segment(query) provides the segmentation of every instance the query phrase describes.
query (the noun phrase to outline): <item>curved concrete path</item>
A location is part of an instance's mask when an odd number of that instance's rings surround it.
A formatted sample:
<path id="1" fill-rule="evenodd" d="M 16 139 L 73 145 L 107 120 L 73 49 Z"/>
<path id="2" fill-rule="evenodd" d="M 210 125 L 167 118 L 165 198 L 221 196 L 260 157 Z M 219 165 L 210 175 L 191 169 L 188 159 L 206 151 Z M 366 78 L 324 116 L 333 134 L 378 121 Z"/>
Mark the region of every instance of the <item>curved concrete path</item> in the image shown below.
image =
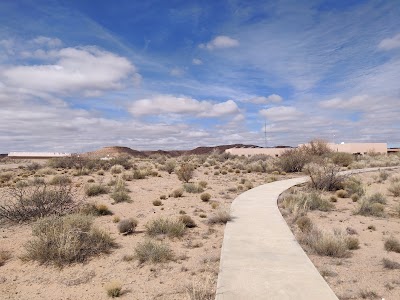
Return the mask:
<path id="1" fill-rule="evenodd" d="M 282 192 L 291 187 L 308 181 L 309 177 L 301 177 L 266 184 L 252 189 L 238 196 L 232 203 L 231 212 L 234 219 L 226 225 L 221 255 L 220 268 L 217 285 L 216 300 L 276 299 L 283 300 L 287 299 L 306 300 L 334 300 L 338 299 L 298 243 L 280 212 L 277 205 L 277 198 Z M 374 171 L 381 169 L 390 169 L 395 167 L 387 168 L 373 168 L 358 170 L 345 171 L 341 174 L 351 174 Z"/>

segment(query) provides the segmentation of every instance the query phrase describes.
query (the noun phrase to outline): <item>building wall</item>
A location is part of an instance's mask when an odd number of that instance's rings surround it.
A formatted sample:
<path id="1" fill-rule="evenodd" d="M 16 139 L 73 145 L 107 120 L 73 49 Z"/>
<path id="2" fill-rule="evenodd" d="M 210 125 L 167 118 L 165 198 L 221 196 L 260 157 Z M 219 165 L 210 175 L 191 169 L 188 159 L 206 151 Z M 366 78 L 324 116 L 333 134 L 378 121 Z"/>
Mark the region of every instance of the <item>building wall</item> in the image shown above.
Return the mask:
<path id="1" fill-rule="evenodd" d="M 41 158 L 60 157 L 71 156 L 71 154 L 69 153 L 49 152 L 10 152 L 8 155 L 8 157 L 14 158 L 12 157 L 19 158 Z"/>
<path id="2" fill-rule="evenodd" d="M 261 154 L 265 155 L 274 156 L 279 156 L 285 151 L 292 148 L 231 148 L 224 151 L 227 152 L 233 155 L 237 155 L 241 156 L 242 155 L 249 156 Z"/>

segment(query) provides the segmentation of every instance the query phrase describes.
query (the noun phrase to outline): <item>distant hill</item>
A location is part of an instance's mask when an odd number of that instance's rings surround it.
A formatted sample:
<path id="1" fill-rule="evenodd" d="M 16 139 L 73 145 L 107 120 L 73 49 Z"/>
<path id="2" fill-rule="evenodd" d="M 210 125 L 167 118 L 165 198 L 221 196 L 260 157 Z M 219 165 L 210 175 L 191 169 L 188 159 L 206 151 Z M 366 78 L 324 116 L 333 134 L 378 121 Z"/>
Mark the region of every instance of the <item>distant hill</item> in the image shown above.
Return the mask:
<path id="1" fill-rule="evenodd" d="M 163 150 L 149 151 L 140 151 L 132 149 L 128 147 L 114 146 L 104 147 L 100 149 L 94 151 L 83 153 L 81 154 L 86 156 L 95 158 L 108 157 L 115 157 L 123 155 L 128 155 L 138 157 L 145 157 L 156 154 L 167 155 L 175 157 L 182 155 L 189 155 L 193 154 L 197 155 L 202 154 L 209 154 L 216 150 L 223 152 L 227 149 L 232 148 L 259 148 L 259 146 L 252 145 L 236 144 L 232 144 L 228 145 L 222 145 L 206 147 L 198 147 L 194 149 L 190 150 L 175 150 L 167 151 Z"/>

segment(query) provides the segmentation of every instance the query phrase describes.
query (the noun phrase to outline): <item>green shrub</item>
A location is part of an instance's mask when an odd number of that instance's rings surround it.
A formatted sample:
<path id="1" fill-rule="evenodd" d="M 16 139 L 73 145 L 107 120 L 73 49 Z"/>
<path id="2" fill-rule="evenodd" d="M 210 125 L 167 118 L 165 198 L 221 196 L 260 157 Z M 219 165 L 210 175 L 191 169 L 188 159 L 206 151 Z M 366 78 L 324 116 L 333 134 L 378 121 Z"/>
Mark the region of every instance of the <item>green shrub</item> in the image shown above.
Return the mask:
<path id="1" fill-rule="evenodd" d="M 85 187 L 85 191 L 86 195 L 90 197 L 108 193 L 108 189 L 104 186 L 100 184 L 90 184 Z"/>
<path id="2" fill-rule="evenodd" d="M 34 238 L 25 245 L 26 253 L 23 257 L 26 260 L 32 260 L 37 261 L 42 264 L 53 264 L 58 266 L 62 266 L 73 263 L 86 261 L 90 257 L 102 253 L 108 253 L 112 248 L 116 246 L 113 240 L 108 233 L 103 232 L 93 226 L 91 218 L 85 215 L 77 214 L 74 214 L 61 217 L 54 216 L 41 219 L 34 225 L 32 231 Z"/>
<path id="3" fill-rule="evenodd" d="M 166 244 L 150 240 L 147 240 L 138 244 L 135 249 L 135 256 L 139 261 L 141 263 L 149 262 L 154 263 L 159 263 L 166 262 L 172 260 L 174 256 L 172 251 L 168 245 Z"/>
<path id="4" fill-rule="evenodd" d="M 384 247 L 386 251 L 392 251 L 398 253 L 400 253 L 400 242 L 394 237 L 392 236 L 386 240 L 384 244 Z"/>
<path id="5" fill-rule="evenodd" d="M 162 169 L 168 173 L 169 174 L 170 174 L 175 170 L 176 166 L 176 161 L 172 159 L 171 159 L 167 161 L 166 162 Z"/>
<path id="6" fill-rule="evenodd" d="M 211 199 L 211 195 L 208 193 L 204 193 L 200 195 L 200 197 L 203 202 L 207 202 Z"/>
<path id="7" fill-rule="evenodd" d="M 164 234 L 170 237 L 182 237 L 185 231 L 185 226 L 181 221 L 177 220 L 178 221 L 168 219 L 166 218 L 158 218 L 148 222 L 145 227 L 146 227 L 146 231 L 149 236 L 153 236 L 162 235 Z"/>
<path id="8" fill-rule="evenodd" d="M 123 234 L 129 234 L 134 232 L 138 224 L 138 222 L 136 219 L 130 218 L 128 219 L 124 219 L 119 221 L 117 227 L 119 232 Z"/>

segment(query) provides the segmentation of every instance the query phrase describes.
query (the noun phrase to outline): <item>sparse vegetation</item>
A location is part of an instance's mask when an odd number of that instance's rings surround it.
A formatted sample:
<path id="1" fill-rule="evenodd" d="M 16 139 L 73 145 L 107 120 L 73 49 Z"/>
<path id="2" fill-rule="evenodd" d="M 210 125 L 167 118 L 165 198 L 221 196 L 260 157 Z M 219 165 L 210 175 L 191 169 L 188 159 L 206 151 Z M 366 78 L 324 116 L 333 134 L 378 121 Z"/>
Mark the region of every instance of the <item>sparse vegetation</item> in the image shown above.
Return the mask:
<path id="1" fill-rule="evenodd" d="M 138 222 L 137 220 L 133 218 L 128 218 L 130 219 L 124 219 L 118 222 L 117 228 L 118 226 L 118 231 L 123 234 L 129 234 L 134 232 L 138 224 Z"/>
<path id="2" fill-rule="evenodd" d="M 122 284 L 120 282 L 116 281 L 113 281 L 105 285 L 105 288 L 108 296 L 112 298 L 120 297 L 121 295 L 122 288 Z"/>
<path id="3" fill-rule="evenodd" d="M 203 186 L 202 188 L 199 184 L 189 183 L 184 183 L 184 185 L 183 186 L 185 191 L 189 193 L 202 193 L 204 191 Z"/>
<path id="4" fill-rule="evenodd" d="M 183 189 L 178 189 L 174 190 L 171 194 L 172 197 L 177 198 L 182 197 L 184 192 Z"/>
<path id="5" fill-rule="evenodd" d="M 4 265 L 11 257 L 11 253 L 9 251 L 5 250 L 0 250 L 0 267 Z"/>
<path id="6" fill-rule="evenodd" d="M 175 172 L 177 175 L 179 180 L 180 180 L 187 183 L 193 178 L 194 169 L 193 165 L 192 165 L 188 163 L 183 163 L 179 168 L 175 170 Z"/>
<path id="7" fill-rule="evenodd" d="M 90 184 L 85 187 L 85 191 L 86 195 L 90 197 L 108 193 L 108 188 L 100 184 Z"/>
<path id="8" fill-rule="evenodd" d="M 207 202 L 211 199 L 211 195 L 208 193 L 204 193 L 200 195 L 200 197 L 203 202 Z"/>
<path id="9" fill-rule="evenodd" d="M 165 218 L 160 218 L 162 217 L 158 218 L 148 222 L 145 227 L 146 227 L 146 231 L 149 236 L 166 235 L 170 237 L 180 237 L 184 235 L 186 225 L 181 222 L 182 221 L 176 220 L 172 220 Z"/>
<path id="10" fill-rule="evenodd" d="M 400 269 L 400 263 L 394 261 L 386 258 L 385 257 L 382 261 L 384 268 L 393 270 L 396 269 Z"/>
<path id="11" fill-rule="evenodd" d="M 190 216 L 186 215 L 181 215 L 179 218 L 180 221 L 188 228 L 193 228 L 197 226 L 195 222 Z"/>
<path id="12" fill-rule="evenodd" d="M 166 262 L 173 259 L 173 252 L 167 244 L 162 243 L 151 240 L 147 240 L 138 244 L 135 249 L 135 256 L 139 261 L 141 263 L 149 262 L 153 263 L 157 263 Z"/>
<path id="13" fill-rule="evenodd" d="M 385 240 L 384 247 L 386 251 L 392 251 L 398 253 L 400 253 L 400 243 L 398 239 L 397 239 L 393 236 L 392 236 Z"/>
<path id="14" fill-rule="evenodd" d="M 232 220 L 232 217 L 229 210 L 226 207 L 225 209 L 220 209 L 218 210 L 208 219 L 208 223 L 211 224 L 226 224 L 227 222 Z"/>
<path id="15" fill-rule="evenodd" d="M 309 175 L 311 179 L 311 183 L 312 187 L 318 190 L 336 191 L 342 188 L 344 183 L 344 177 L 338 174 L 341 168 L 333 164 L 328 161 L 324 161 L 322 165 L 315 163 L 311 163 L 305 166 L 304 167 L 305 172 Z"/>
<path id="16" fill-rule="evenodd" d="M 88 215 L 99 216 L 112 215 L 112 213 L 109 209 L 107 205 L 103 204 L 89 203 L 87 203 L 81 207 L 81 213 Z"/>
<path id="17" fill-rule="evenodd" d="M 388 191 L 395 197 L 400 197 L 400 182 L 394 182 L 389 186 Z"/>
<path id="18" fill-rule="evenodd" d="M 298 218 L 296 222 L 297 225 L 302 232 L 307 232 L 311 230 L 313 226 L 312 222 L 310 218 L 306 216 L 302 216 Z"/>

